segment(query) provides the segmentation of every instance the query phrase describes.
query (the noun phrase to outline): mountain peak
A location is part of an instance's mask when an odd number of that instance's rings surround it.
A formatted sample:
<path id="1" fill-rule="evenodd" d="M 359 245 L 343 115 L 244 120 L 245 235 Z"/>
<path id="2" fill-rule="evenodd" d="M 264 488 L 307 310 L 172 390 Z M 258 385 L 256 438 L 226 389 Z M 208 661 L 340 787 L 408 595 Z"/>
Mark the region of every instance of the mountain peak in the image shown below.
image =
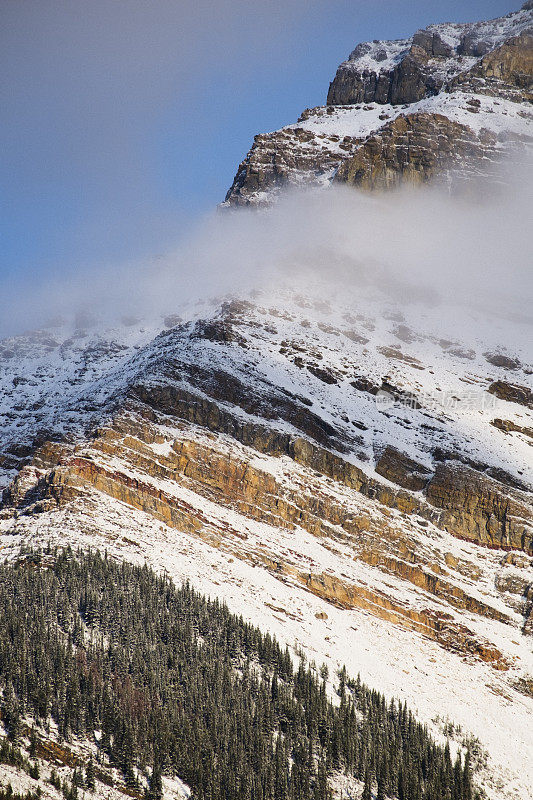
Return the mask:
<path id="1" fill-rule="evenodd" d="M 533 14 L 531 9 L 523 8 L 504 17 L 476 23 L 443 23 L 430 25 L 425 29 L 419 29 L 408 39 L 366 42 L 358 44 L 346 61 L 340 65 L 329 89 L 327 101 L 328 105 L 347 105 L 364 102 L 390 103 L 394 105 L 414 102 L 437 93 L 451 80 L 461 73 L 470 71 L 482 57 L 504 44 L 507 40 L 533 28 Z"/>
<path id="2" fill-rule="evenodd" d="M 522 9 L 503 17 L 475 23 L 441 23 L 416 31 L 410 38 L 390 41 L 380 40 L 360 43 L 340 66 L 329 88 L 326 106 L 306 110 L 295 123 L 274 132 L 256 136 L 251 149 L 239 167 L 225 200 L 226 205 L 257 205 L 271 202 L 283 188 L 305 184 L 326 187 L 335 182 L 349 183 L 366 188 L 386 188 L 404 182 L 416 184 L 436 179 L 452 180 L 473 174 L 490 175 L 502 154 L 522 143 L 531 142 L 531 114 L 533 59 L 533 10 L 529 2 Z M 394 138 L 399 115 L 408 119 L 401 143 Z M 372 162 L 372 175 L 358 164 Z M 391 137 L 395 141 L 393 158 L 390 149 Z"/>

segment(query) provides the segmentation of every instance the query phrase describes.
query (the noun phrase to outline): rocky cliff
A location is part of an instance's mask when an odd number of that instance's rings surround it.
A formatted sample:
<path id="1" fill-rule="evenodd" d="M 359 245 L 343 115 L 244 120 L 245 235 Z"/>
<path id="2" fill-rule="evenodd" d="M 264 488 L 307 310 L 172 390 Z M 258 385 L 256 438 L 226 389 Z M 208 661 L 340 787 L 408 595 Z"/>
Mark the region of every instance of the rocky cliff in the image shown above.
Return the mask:
<path id="1" fill-rule="evenodd" d="M 489 173 L 503 152 L 531 142 L 531 106 L 533 77 L 533 11 L 527 2 L 522 9 L 505 17 L 476 24 L 437 24 L 415 33 L 410 39 L 359 44 L 340 67 L 329 89 L 326 106 L 306 110 L 295 124 L 269 134 L 258 135 L 237 173 L 225 201 L 228 206 L 269 203 L 281 189 L 306 184 L 326 186 L 334 180 L 369 188 L 385 188 L 403 181 L 417 183 L 474 172 Z"/>
<path id="2" fill-rule="evenodd" d="M 330 86 L 327 99 L 327 105 L 351 105 L 359 103 L 410 104 L 443 91 L 471 85 L 473 76 L 479 79 L 476 88 L 482 93 L 488 92 L 523 100 L 529 99 L 531 87 L 531 37 L 533 33 L 533 19 L 530 6 L 526 3 L 520 11 L 490 21 L 471 24 L 449 24 L 431 25 L 427 29 L 418 31 L 409 39 L 394 41 L 379 41 L 359 44 L 346 61 L 341 64 Z"/>
<path id="3" fill-rule="evenodd" d="M 107 328 L 87 318 L 0 342 L 0 551 L 8 559 L 33 544 L 68 543 L 105 549 L 114 556 L 151 565 L 228 602 L 231 609 L 271 631 L 296 652 L 336 669 L 343 665 L 387 693 L 409 701 L 436 734 L 452 735 L 458 748 L 470 744 L 477 754 L 476 779 L 491 800 L 527 798 L 532 782 L 530 748 L 533 672 L 533 399 L 530 326 L 527 320 L 458 307 L 443 313 L 438 304 L 398 303 L 385 285 L 363 280 L 337 290 L 325 280 L 304 289 L 287 286 L 180 307 L 164 319 L 128 320 Z M 433 26 L 403 42 L 376 42 L 356 48 L 333 82 L 328 106 L 307 110 L 295 125 L 257 137 L 228 194 L 228 205 L 270 203 L 285 185 L 347 183 L 374 190 L 476 171 L 495 163 L 504 149 L 529 138 L 530 6 L 520 12 L 476 26 Z"/>

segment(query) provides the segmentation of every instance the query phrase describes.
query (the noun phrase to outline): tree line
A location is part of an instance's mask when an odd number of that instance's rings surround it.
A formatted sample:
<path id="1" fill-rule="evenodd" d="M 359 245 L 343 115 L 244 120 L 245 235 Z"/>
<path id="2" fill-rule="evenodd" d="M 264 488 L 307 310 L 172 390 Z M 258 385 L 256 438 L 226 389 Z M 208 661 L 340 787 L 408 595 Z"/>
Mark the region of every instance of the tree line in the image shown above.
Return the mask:
<path id="1" fill-rule="evenodd" d="M 317 670 L 301 660 L 295 668 L 290 653 L 271 636 L 233 614 L 218 600 L 207 600 L 187 584 L 177 588 L 168 577 L 156 575 L 150 568 L 117 561 L 100 553 L 50 548 L 25 554 L 16 563 L 0 565 L 0 681 L 2 718 L 12 743 L 19 741 L 22 715 L 30 715 L 40 725 L 56 724 L 60 738 L 88 737 L 97 744 L 97 759 L 117 767 L 130 787 L 144 788 L 148 800 L 160 800 L 163 774 L 177 775 L 192 788 L 192 800 L 332 800 L 332 782 L 338 772 L 353 775 L 364 784 L 363 800 L 393 798 L 400 800 L 475 800 L 469 758 L 452 760 L 448 747 L 439 747 L 406 707 L 340 672 L 338 676 L 338 702 L 333 703 L 327 695 L 327 669 Z"/>

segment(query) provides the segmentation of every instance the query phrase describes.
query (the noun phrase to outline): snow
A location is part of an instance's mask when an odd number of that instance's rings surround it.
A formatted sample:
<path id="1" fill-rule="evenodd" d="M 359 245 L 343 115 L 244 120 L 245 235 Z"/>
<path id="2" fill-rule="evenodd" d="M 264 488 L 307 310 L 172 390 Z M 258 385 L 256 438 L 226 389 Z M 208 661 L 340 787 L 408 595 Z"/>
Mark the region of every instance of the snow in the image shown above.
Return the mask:
<path id="1" fill-rule="evenodd" d="M 22 768 L 0 763 L 0 787 L 5 788 L 10 785 L 15 793 L 23 794 L 40 790 L 43 800 L 64 800 L 63 792 L 53 787 L 49 781 L 53 771 L 61 783 L 71 784 L 73 770 L 56 758 L 50 760 L 40 757 L 31 760 L 39 768 L 39 779 L 31 778 Z M 80 739 L 72 735 L 67 742 L 58 738 L 57 727 L 52 720 L 45 730 L 31 718 L 25 717 L 24 722 L 28 729 L 33 728 L 41 741 L 57 743 L 70 754 L 78 758 L 80 764 L 87 765 L 91 756 L 96 760 L 97 747 L 89 738 Z M 90 791 L 79 789 L 78 794 L 81 800 L 121 800 L 131 795 L 123 784 L 123 776 L 117 768 L 111 767 L 104 757 L 103 761 L 98 762 L 98 769 L 104 771 L 113 782 L 113 787 L 103 783 L 97 778 L 95 782 L 95 789 Z M 188 786 L 177 777 L 162 776 L 163 800 L 189 800 L 191 792 Z M 28 738 L 23 738 L 19 744 L 23 754 L 27 756 L 30 742 Z M 146 785 L 146 779 L 137 771 L 141 786 Z M 95 730 L 94 737 L 98 741 L 100 732 Z M 0 724 L 0 740 L 4 732 Z"/>
<path id="2" fill-rule="evenodd" d="M 159 365 L 178 351 L 181 364 L 218 370 L 223 356 L 224 370 L 246 384 L 251 382 L 267 397 L 272 385 L 309 398 L 311 410 L 350 439 L 363 439 L 346 457 L 372 475 L 375 456 L 390 442 L 414 459 L 430 467 L 430 453 L 435 447 L 504 469 L 521 482 L 533 483 L 530 443 L 524 434 L 505 434 L 490 425 L 495 417 L 508 419 L 525 428 L 533 428 L 533 413 L 525 407 L 501 401 L 485 391 L 492 381 L 500 379 L 531 386 L 530 325 L 462 309 L 426 308 L 413 303 L 403 307 L 401 325 L 413 335 L 410 344 L 398 339 L 398 320 L 386 297 L 332 298 L 329 311 L 300 306 L 293 293 L 281 292 L 260 298 L 240 331 L 248 349 L 226 347 L 203 339 L 189 339 L 188 329 L 146 342 L 158 329 L 155 322 L 144 324 L 146 333 L 136 339 L 129 329 L 129 347 L 118 355 L 105 353 L 82 375 L 77 367 L 86 350 L 78 351 L 72 361 L 58 356 L 58 348 L 37 354 L 33 351 L 5 364 L 1 376 L 3 421 L 1 439 L 6 442 L 30 442 L 40 430 L 50 428 L 58 435 L 82 436 L 93 424 L 103 425 L 107 415 L 122 404 L 132 381 L 173 383 L 187 388 L 182 378 L 159 374 Z M 423 405 L 420 410 L 401 403 L 380 404 L 380 398 L 354 389 L 351 382 L 361 374 L 380 386 L 383 377 Z M 336 374 L 338 382 L 327 386 L 306 369 L 299 369 L 292 361 L 302 348 L 305 359 Z M 487 363 L 485 353 L 501 351 L 501 342 L 506 342 L 506 351 L 522 364 L 513 372 Z M 29 411 L 37 397 L 46 397 L 46 405 L 37 417 Z M 228 409 L 243 420 L 263 421 L 230 404 Z M 277 419 L 275 429 L 299 435 L 299 431 L 288 423 Z M 271 315 L 269 309 L 280 304 L 290 319 Z M 119 341 L 116 329 L 100 333 L 100 339 Z M 365 309 L 365 319 L 346 322 L 360 307 Z M 26 375 L 28 381 L 13 387 L 12 374 Z M 368 340 L 365 345 L 346 336 L 351 330 Z M 327 297 L 327 286 L 314 287 L 315 297 Z M 289 343 L 289 354 L 280 354 L 281 343 Z M 365 424 L 367 431 L 355 429 L 352 420 Z M 168 451 L 168 445 L 160 444 L 160 455 Z M 5 470 L 5 482 L 13 472 Z M 300 326 L 305 318 L 309 327 Z"/>
<path id="3" fill-rule="evenodd" d="M 533 26 L 533 11 L 520 10 L 499 18 L 476 23 L 445 23 L 429 25 L 424 31 L 438 34 L 443 41 L 454 50 L 450 57 L 429 59 L 432 69 L 436 72 L 440 71 L 448 79 L 474 65 L 479 58 L 457 55 L 457 49 L 463 36 L 469 35 L 477 42 L 485 41 L 490 51 L 501 44 L 506 40 Z M 379 74 L 391 71 L 408 52 L 413 40 L 412 38 L 389 41 L 377 40 L 360 44 L 341 65 L 340 69 L 361 72 L 365 70 Z"/>
<path id="4" fill-rule="evenodd" d="M 331 110 L 326 107 L 320 108 L 306 120 L 288 126 L 281 130 L 292 130 L 300 128 L 313 132 L 317 137 L 322 136 L 329 137 L 323 144 L 333 151 L 343 152 L 339 149 L 339 143 L 331 142 L 330 137 L 337 136 L 342 140 L 345 136 L 363 140 L 374 134 L 399 116 L 421 112 L 442 114 L 452 120 L 469 127 L 478 135 L 483 128 L 497 135 L 512 134 L 516 136 L 531 138 L 533 136 L 531 123 L 533 116 L 530 104 L 514 102 L 485 95 L 461 92 L 439 94 L 411 104 L 407 107 L 388 104 L 358 104 L 354 106 L 336 106 Z M 472 111 L 471 99 L 479 102 L 478 112 Z M 317 146 L 321 142 L 312 142 L 308 146 Z"/>
<path id="5" fill-rule="evenodd" d="M 2 452 L 6 452 L 12 444 L 27 444 L 44 432 L 46 438 L 83 436 L 91 426 L 100 424 L 134 374 L 140 370 L 153 352 L 152 341 L 165 328 L 161 319 L 138 320 L 134 326 L 95 318 L 87 328 L 77 329 L 68 319 L 53 323 L 49 328 L 0 341 L 0 440 Z M 206 302 L 195 307 L 185 303 L 180 309 L 186 321 L 212 311 L 212 303 Z M 2 465 L 0 460 L 0 492 L 17 471 Z"/>
<path id="6" fill-rule="evenodd" d="M 411 43 L 411 39 L 403 39 L 390 41 L 382 40 L 360 44 L 350 55 L 347 61 L 340 66 L 344 68 L 356 69 L 360 71 L 366 70 L 378 73 L 390 71 L 401 59 L 407 53 Z"/>

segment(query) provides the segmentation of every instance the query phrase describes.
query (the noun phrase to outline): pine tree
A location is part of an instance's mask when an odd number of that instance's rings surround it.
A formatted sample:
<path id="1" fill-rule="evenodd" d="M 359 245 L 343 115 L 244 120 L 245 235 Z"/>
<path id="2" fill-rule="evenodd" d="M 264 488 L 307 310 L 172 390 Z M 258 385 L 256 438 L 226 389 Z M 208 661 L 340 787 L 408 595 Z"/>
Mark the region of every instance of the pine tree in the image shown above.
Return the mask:
<path id="1" fill-rule="evenodd" d="M 365 774 L 364 785 L 362 796 L 362 800 L 372 800 L 372 783 L 370 771 L 367 769 Z"/>
<path id="2" fill-rule="evenodd" d="M 94 762 L 92 754 L 87 764 L 85 775 L 85 785 L 89 791 L 95 791 L 95 773 Z"/>
<path id="3" fill-rule="evenodd" d="M 161 768 L 158 762 L 155 762 L 150 776 L 147 796 L 148 800 L 161 800 L 162 796 L 162 779 Z"/>

